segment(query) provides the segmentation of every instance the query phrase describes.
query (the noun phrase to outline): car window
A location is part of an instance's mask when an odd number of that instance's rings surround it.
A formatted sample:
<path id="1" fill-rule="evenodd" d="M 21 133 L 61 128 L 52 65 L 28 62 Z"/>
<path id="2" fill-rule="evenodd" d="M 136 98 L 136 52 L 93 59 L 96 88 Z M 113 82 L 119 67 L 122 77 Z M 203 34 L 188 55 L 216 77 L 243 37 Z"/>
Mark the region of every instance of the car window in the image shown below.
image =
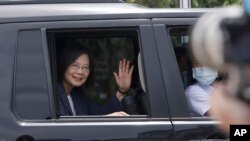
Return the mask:
<path id="1" fill-rule="evenodd" d="M 190 83 L 191 79 L 189 67 L 190 67 L 190 56 L 188 48 L 189 42 L 190 37 L 189 36 L 188 28 L 173 28 L 170 30 L 170 34 L 173 47 L 176 58 L 178 65 L 178 66 L 182 80 L 184 89 L 185 88 L 187 88 Z"/>
<path id="2" fill-rule="evenodd" d="M 46 74 L 42 43 L 41 32 L 38 30 L 30 30 L 26 31 L 20 31 L 17 45 L 16 61 L 15 80 L 13 102 L 13 110 L 19 118 L 24 119 L 45 119 L 50 117 L 49 99 L 47 82 L 46 78 Z"/>
<path id="3" fill-rule="evenodd" d="M 190 47 L 190 29 L 187 27 L 180 27 L 176 28 L 172 28 L 170 31 L 171 39 L 175 54 L 178 65 L 179 71 L 182 80 L 184 91 L 185 89 L 185 96 L 188 104 L 189 112 L 191 116 L 200 117 L 205 117 L 209 116 L 208 111 L 210 110 L 211 106 L 209 102 L 210 96 L 211 93 L 213 88 L 213 84 L 217 82 L 220 78 L 218 73 L 217 71 L 210 68 L 199 63 L 197 59 L 196 61 L 192 55 L 192 53 Z"/>
<path id="4" fill-rule="evenodd" d="M 82 89 L 81 93 L 90 101 L 94 103 L 99 107 L 104 107 L 115 97 L 118 90 L 118 86 L 114 76 L 114 72 L 118 72 L 119 62 L 124 59 L 128 60 L 130 63 L 130 68 L 133 64 L 134 68 L 132 75 L 132 79 L 131 88 L 126 95 L 127 95 L 121 102 L 123 106 L 121 110 L 131 115 L 147 115 L 147 109 L 144 101 L 146 96 L 145 92 L 142 88 L 139 76 L 138 67 L 138 55 L 140 52 L 139 47 L 138 34 L 136 29 L 79 29 L 75 30 L 48 30 L 49 45 L 51 57 L 52 70 L 54 78 L 54 82 L 56 87 L 60 85 L 61 81 L 59 81 L 60 65 L 62 63 L 60 57 L 63 53 L 66 48 L 73 48 L 74 45 L 78 45 L 87 48 L 90 53 L 93 64 L 91 68 L 91 83 L 88 85 L 83 84 L 80 88 Z M 76 116 L 101 115 L 99 112 L 96 113 L 92 111 L 89 111 L 89 109 L 95 110 L 95 108 L 92 109 L 91 106 L 87 105 L 88 108 L 87 113 L 81 111 L 81 110 L 86 111 L 81 108 L 78 108 L 78 115 L 76 111 Z M 55 93 L 57 99 L 57 104 L 61 97 L 60 97 L 56 91 Z M 69 94 L 72 95 L 73 103 L 77 101 L 74 100 L 73 94 Z M 77 109 L 76 105 L 74 103 L 74 108 Z M 56 112 L 60 111 L 60 107 Z M 70 116 L 66 114 L 67 117 Z"/>

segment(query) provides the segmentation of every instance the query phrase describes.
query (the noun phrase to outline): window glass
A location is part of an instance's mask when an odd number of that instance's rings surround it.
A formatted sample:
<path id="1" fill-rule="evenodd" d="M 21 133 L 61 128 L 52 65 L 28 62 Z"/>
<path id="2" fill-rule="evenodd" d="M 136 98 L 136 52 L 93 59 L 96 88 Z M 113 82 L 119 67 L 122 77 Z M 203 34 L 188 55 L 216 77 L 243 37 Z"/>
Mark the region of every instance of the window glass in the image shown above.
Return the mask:
<path id="1" fill-rule="evenodd" d="M 91 69 L 93 76 L 92 83 L 88 85 L 83 84 L 81 87 L 83 91 L 82 92 L 85 96 L 96 104 L 101 107 L 105 107 L 116 95 L 118 88 L 114 75 L 114 72 L 118 72 L 119 65 L 119 61 L 123 59 L 130 61 L 130 64 L 134 65 L 134 71 L 133 69 L 131 88 L 127 94 L 132 100 L 136 106 L 136 112 L 131 109 L 126 108 L 126 107 L 121 110 L 129 114 L 133 114 L 137 115 L 144 114 L 141 98 L 137 96 L 141 91 L 138 71 L 137 62 L 137 56 L 139 52 L 139 48 L 138 35 L 136 30 L 130 30 L 132 29 L 124 30 L 125 29 L 117 30 L 109 30 L 105 29 L 103 30 L 93 30 L 59 31 L 49 31 L 49 37 L 54 39 L 54 45 L 51 46 L 55 48 L 55 52 L 57 55 L 57 59 L 56 63 L 61 64 L 60 56 L 64 53 L 65 48 L 70 48 L 75 44 L 86 47 L 89 51 L 92 57 L 93 63 L 93 67 Z M 79 113 L 79 115 L 97 115 L 91 111 L 88 113 Z M 126 103 L 126 101 L 121 101 L 122 104 Z M 72 103 L 75 103 L 74 99 Z M 59 67 L 56 68 L 59 69 Z"/>
<path id="2" fill-rule="evenodd" d="M 187 47 L 189 43 L 190 38 L 188 33 L 188 29 L 186 28 L 172 28 L 170 31 L 170 33 L 171 39 L 175 54 L 179 69 L 183 84 L 184 88 L 186 88 L 190 83 L 192 81 L 191 78 L 190 73 L 191 75 L 190 68 L 190 61 L 189 59 Z"/>
<path id="3" fill-rule="evenodd" d="M 214 86 L 216 86 L 222 79 L 222 74 L 218 74 L 217 70 L 212 69 L 207 66 L 205 66 L 200 63 L 194 58 L 190 52 L 189 46 L 189 28 L 178 27 L 170 29 L 170 34 L 175 54 L 183 84 L 185 90 L 185 94 L 187 101 L 189 109 L 189 112 L 191 116 L 205 117 L 209 116 L 208 111 L 210 110 L 211 106 L 209 102 L 210 96 Z"/>
<path id="4" fill-rule="evenodd" d="M 185 95 L 187 102 L 190 115 L 193 116 L 192 113 L 196 108 L 199 108 L 198 105 L 196 107 L 196 102 L 199 102 L 199 95 L 202 97 L 202 94 L 198 94 L 197 94 L 196 90 L 192 88 L 195 83 L 197 81 L 193 78 L 192 73 L 192 64 L 191 57 L 189 51 L 190 51 L 188 46 L 189 44 L 190 37 L 189 34 L 189 29 L 186 27 L 174 27 L 170 29 L 170 34 L 173 47 L 176 58 L 178 65 L 180 75 L 183 83 L 183 87 L 185 92 Z M 192 91 L 188 92 L 190 94 L 187 94 L 187 92 L 191 87 L 192 89 Z M 193 102 L 193 106 L 192 104 Z"/>
<path id="5" fill-rule="evenodd" d="M 19 32 L 19 33 L 16 62 L 15 88 L 14 99 L 14 110 L 19 117 L 23 119 L 45 119 L 50 117 L 49 103 L 48 94 L 48 90 L 46 80 L 46 75 L 44 57 L 42 45 L 41 31 L 37 30 L 31 30 L 29 31 L 23 31 Z"/>

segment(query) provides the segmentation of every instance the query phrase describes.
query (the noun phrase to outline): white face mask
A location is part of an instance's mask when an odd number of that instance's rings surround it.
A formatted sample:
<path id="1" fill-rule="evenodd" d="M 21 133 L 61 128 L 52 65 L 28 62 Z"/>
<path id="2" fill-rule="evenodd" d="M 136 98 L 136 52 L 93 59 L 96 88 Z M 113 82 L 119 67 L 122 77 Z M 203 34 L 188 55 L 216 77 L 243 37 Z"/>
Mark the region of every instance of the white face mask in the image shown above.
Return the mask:
<path id="1" fill-rule="evenodd" d="M 218 73 L 217 71 L 207 67 L 196 67 L 198 68 L 194 68 L 192 69 L 193 73 L 193 78 L 197 80 L 200 84 L 204 85 L 208 85 L 212 84 L 217 77 L 218 77 Z"/>

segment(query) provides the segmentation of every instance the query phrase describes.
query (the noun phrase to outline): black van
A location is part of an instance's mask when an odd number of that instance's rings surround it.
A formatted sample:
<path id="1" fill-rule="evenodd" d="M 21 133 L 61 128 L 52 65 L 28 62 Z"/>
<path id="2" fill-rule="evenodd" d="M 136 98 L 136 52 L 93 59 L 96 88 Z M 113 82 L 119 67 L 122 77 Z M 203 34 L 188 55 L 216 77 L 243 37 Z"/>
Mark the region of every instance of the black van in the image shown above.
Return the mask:
<path id="1" fill-rule="evenodd" d="M 188 83 L 183 83 L 178 64 L 178 56 L 186 55 L 188 46 L 190 30 L 198 17 L 205 12 L 214 12 L 213 10 L 203 9 L 152 9 L 143 7 L 139 5 L 130 4 L 117 0 L 20 0 L 16 1 L 0 0 L 0 7 L 0 99 L 0 141 L 31 141 L 35 140 L 42 141 L 105 141 L 160 140 L 191 140 L 226 139 L 227 137 L 216 128 L 217 122 L 208 117 L 192 117 L 189 112 L 184 90 Z M 115 85 L 112 73 L 117 69 L 117 60 L 125 57 L 133 63 L 135 67 L 132 86 L 135 90 L 139 89 L 145 96 L 144 102 L 140 103 L 144 109 L 142 113 L 124 117 L 104 116 L 99 115 L 93 116 L 57 116 L 57 97 L 56 93 L 58 52 L 67 44 L 73 41 L 89 46 L 95 57 L 95 83 L 88 91 L 91 98 L 102 104 L 114 93 Z M 131 94 L 137 96 L 137 91 Z M 189 78 L 190 71 L 186 77 Z"/>

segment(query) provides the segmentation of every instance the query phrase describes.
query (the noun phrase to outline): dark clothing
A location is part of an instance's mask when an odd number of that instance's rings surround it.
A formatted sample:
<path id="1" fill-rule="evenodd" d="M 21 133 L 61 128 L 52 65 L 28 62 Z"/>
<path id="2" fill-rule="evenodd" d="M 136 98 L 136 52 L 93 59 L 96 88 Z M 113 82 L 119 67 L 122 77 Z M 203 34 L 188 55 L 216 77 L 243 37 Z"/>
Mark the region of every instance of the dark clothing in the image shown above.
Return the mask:
<path id="1" fill-rule="evenodd" d="M 76 115 L 99 115 L 108 114 L 114 112 L 123 110 L 122 109 L 122 104 L 114 95 L 112 98 L 106 105 L 102 106 L 97 105 L 94 101 L 92 101 L 82 93 L 84 92 L 79 88 L 74 88 L 71 93 L 72 100 L 74 104 L 75 112 L 76 110 Z M 58 115 L 61 116 L 68 116 L 73 115 L 65 90 L 62 84 L 59 84 L 57 88 L 58 100 Z"/>

